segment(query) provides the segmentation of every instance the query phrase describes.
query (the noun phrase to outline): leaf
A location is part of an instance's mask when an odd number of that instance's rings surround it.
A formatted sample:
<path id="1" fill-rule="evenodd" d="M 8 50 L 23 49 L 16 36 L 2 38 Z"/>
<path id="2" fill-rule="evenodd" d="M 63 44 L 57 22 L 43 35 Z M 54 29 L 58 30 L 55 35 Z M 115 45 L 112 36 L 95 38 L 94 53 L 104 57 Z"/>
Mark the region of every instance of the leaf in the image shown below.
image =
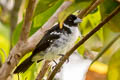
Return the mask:
<path id="1" fill-rule="evenodd" d="M 78 47 L 77 50 L 79 54 L 84 55 L 85 50 L 85 46 L 83 45 L 82 45 Z M 79 37 L 76 42 L 76 44 L 80 41 L 80 37 Z"/>
<path id="2" fill-rule="evenodd" d="M 34 25 L 32 26 L 37 27 L 39 27 L 43 25 L 50 17 L 51 15 L 52 17 L 52 15 L 58 8 L 62 3 L 64 0 L 58 0 L 55 5 L 43 12 L 34 17 L 34 21 L 33 19 Z"/>
<path id="3" fill-rule="evenodd" d="M 13 40 L 12 45 L 15 45 L 19 39 L 21 30 L 22 30 L 22 26 L 23 22 L 20 22 L 15 29 L 13 33 L 12 40 L 12 42 Z"/>
<path id="4" fill-rule="evenodd" d="M 80 23 L 80 29 L 83 36 L 87 34 L 89 32 L 99 24 L 101 20 L 100 11 L 98 7 L 98 10 L 95 12 L 91 14 L 90 14 L 84 18 L 83 17 L 83 21 L 84 22 Z M 85 47 L 89 50 L 96 51 L 100 51 L 101 47 L 102 47 L 102 43 L 104 39 L 103 34 L 103 29 L 101 29 L 97 32 L 90 38 L 89 39 L 86 43 L 85 41 Z M 96 17 L 97 15 L 97 19 Z"/>
<path id="5" fill-rule="evenodd" d="M 35 15 L 33 16 L 35 16 L 42 13 L 43 12 L 44 12 L 55 5 L 58 0 L 39 0 L 39 1 L 36 8 L 35 13 Z"/>
<path id="6" fill-rule="evenodd" d="M 87 16 L 91 24 L 91 25 L 93 28 L 97 26 L 101 21 L 100 8 L 98 7 L 96 12 L 92 13 Z M 101 28 L 97 33 L 96 31 L 97 35 L 102 42 L 103 40 L 103 30 Z M 96 19 L 96 17 L 97 17 L 97 18 Z"/>
<path id="7" fill-rule="evenodd" d="M 74 0 L 74 1 L 72 5 L 65 10 L 59 14 L 59 22 L 62 23 L 67 17 L 68 16 L 74 12 L 78 10 L 84 9 L 85 8 L 90 4 L 92 0 Z M 73 1 L 73 0 L 72 0 L 72 1 Z"/>
<path id="8" fill-rule="evenodd" d="M 0 35 L 2 35 L 8 39 L 9 39 L 9 32 L 10 32 L 8 27 L 3 24 L 0 22 Z"/>
<path id="9" fill-rule="evenodd" d="M 107 76 L 108 80 L 120 80 L 120 49 L 119 47 L 118 51 L 116 51 L 110 60 L 108 69 L 108 73 Z"/>
<path id="10" fill-rule="evenodd" d="M 7 39 L 2 35 L 0 35 L 0 48 L 1 48 L 6 52 L 7 56 L 9 52 L 9 46 L 10 44 L 8 39 Z M 5 57 L 6 57 L 2 51 L 0 49 L 0 55 L 3 62 L 5 62 Z"/>
<path id="11" fill-rule="evenodd" d="M 103 0 L 105 1 L 101 4 L 100 8 L 101 6 L 101 11 L 102 19 L 103 19 L 109 15 L 109 14 L 120 4 L 115 1 L 116 0 L 111 0 L 107 1 L 109 0 Z M 120 32 L 120 22 L 119 24 L 120 18 L 120 14 L 118 14 L 110 20 L 105 26 L 106 26 L 112 30 L 112 31 L 116 32 Z"/>

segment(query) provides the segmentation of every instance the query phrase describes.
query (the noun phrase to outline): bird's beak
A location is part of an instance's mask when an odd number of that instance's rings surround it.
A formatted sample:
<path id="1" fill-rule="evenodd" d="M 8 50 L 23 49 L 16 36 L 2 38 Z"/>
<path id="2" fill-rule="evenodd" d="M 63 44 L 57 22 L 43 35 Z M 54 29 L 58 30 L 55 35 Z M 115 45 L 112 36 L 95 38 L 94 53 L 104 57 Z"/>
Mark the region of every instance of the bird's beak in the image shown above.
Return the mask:
<path id="1" fill-rule="evenodd" d="M 75 19 L 74 22 L 74 23 L 78 23 L 82 22 L 82 19 L 81 19 L 77 17 L 76 21 Z"/>

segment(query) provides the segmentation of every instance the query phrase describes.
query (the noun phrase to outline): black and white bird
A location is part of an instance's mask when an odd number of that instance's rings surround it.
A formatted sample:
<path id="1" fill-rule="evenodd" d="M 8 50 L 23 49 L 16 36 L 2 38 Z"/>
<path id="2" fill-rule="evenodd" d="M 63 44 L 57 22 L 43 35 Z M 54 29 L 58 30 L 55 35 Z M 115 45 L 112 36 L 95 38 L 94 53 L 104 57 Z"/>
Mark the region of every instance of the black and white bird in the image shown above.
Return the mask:
<path id="1" fill-rule="evenodd" d="M 72 48 L 74 43 L 80 35 L 78 28 L 78 25 L 82 20 L 74 15 L 69 15 L 71 16 L 68 16 L 66 20 L 65 20 L 63 24 L 63 28 L 61 30 L 59 27 L 59 23 L 57 24 L 46 32 L 46 33 L 37 45 L 35 49 L 33 51 L 31 56 L 29 57 L 15 69 L 14 73 L 16 73 L 25 72 L 33 63 L 37 61 L 38 62 L 44 59 L 49 60 L 53 60 L 58 58 L 61 54 L 63 55 L 71 48 Z"/>

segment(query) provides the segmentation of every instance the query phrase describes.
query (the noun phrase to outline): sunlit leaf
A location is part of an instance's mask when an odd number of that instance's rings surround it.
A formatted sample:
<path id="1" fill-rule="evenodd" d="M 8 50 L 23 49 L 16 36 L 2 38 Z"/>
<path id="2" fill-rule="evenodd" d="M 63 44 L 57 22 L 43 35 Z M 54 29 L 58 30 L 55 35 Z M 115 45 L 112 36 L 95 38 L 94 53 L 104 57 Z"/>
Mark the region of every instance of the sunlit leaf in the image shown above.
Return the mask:
<path id="1" fill-rule="evenodd" d="M 3 52 L 3 50 L 2 52 L 0 48 L 0 51 L 0 53 L 2 61 L 3 63 L 5 60 L 5 55 L 4 52 L 6 53 L 7 55 L 9 51 L 9 40 L 4 37 L 5 36 L 0 35 L 0 47 L 1 48 L 5 51 Z"/>
<path id="2" fill-rule="evenodd" d="M 108 77 L 107 75 L 108 80 L 120 80 L 120 48 L 119 50 L 115 52 L 115 53 L 110 60 L 109 64 L 108 73 Z"/>
<path id="3" fill-rule="evenodd" d="M 98 25 L 101 21 L 101 18 L 99 9 L 95 12 L 90 14 L 84 18 L 83 17 L 83 22 L 80 23 L 80 29 L 83 36 L 85 35 Z M 89 39 L 85 44 L 86 48 L 90 50 L 96 51 L 100 51 L 101 47 L 102 47 L 102 43 L 104 39 L 103 36 L 103 29 L 101 29 L 97 32 L 90 38 Z"/>
<path id="4" fill-rule="evenodd" d="M 120 4 L 115 1 L 116 0 L 111 0 L 107 1 L 109 0 L 104 0 L 104 1 L 101 5 L 101 11 L 102 19 L 103 19 L 109 15 L 109 14 Z M 120 22 L 119 24 L 120 18 L 120 14 L 118 14 L 110 20 L 106 25 L 108 27 L 113 31 L 118 32 L 120 32 Z"/>
<path id="5" fill-rule="evenodd" d="M 77 48 L 78 53 L 82 55 L 83 55 L 85 50 L 85 47 L 86 46 L 82 45 L 81 46 Z M 78 38 L 78 40 L 76 42 L 77 45 L 78 41 L 80 41 L 80 38 Z"/>

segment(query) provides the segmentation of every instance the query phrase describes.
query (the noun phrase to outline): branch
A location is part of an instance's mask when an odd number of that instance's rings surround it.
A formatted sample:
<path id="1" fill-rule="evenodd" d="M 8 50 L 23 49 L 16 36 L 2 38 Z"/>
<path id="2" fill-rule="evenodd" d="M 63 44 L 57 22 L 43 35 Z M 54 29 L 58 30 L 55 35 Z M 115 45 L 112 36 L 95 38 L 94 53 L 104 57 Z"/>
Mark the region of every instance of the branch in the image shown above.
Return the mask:
<path id="1" fill-rule="evenodd" d="M 10 51 L 10 54 L 7 60 L 2 66 L 0 69 L 0 80 L 6 80 L 9 76 L 14 68 L 17 64 L 21 57 L 22 59 L 23 55 L 21 55 L 21 53 L 25 53 L 28 51 L 24 49 L 27 49 L 25 48 L 27 44 L 27 43 L 28 42 L 24 43 L 28 36 L 30 30 L 31 24 L 31 20 L 33 15 L 33 11 L 35 7 L 35 4 L 37 0 L 29 0 L 29 2 L 25 17 L 24 24 L 23 25 L 21 34 L 20 39 L 13 49 Z"/>
<path id="2" fill-rule="evenodd" d="M 34 14 L 34 10 L 36 6 L 35 3 L 36 5 L 36 0 L 29 0 L 29 2 L 26 12 L 23 25 L 21 34 L 20 39 L 21 41 L 25 41 L 26 42 L 28 38 L 31 27 L 33 15 Z"/>
<path id="3" fill-rule="evenodd" d="M 37 80 L 42 80 L 49 67 L 49 65 L 50 61 L 45 61 L 45 62 L 43 66 L 36 79 Z"/>
<path id="4" fill-rule="evenodd" d="M 97 1 L 95 0 L 88 6 L 88 7 L 80 11 L 80 13 L 78 13 L 78 17 L 82 19 L 91 6 Z"/>
<path id="5" fill-rule="evenodd" d="M 10 33 L 10 51 L 12 48 L 12 35 L 15 28 L 17 24 L 18 16 L 19 9 L 22 2 L 22 0 L 15 0 L 15 3 L 13 9 L 11 10 L 10 21 L 10 26 L 11 26 L 10 30 L 11 28 Z"/>
<path id="6" fill-rule="evenodd" d="M 116 1 L 120 3 L 120 0 L 116 0 Z"/>
<path id="7" fill-rule="evenodd" d="M 80 12 L 78 16 L 80 18 L 82 18 L 86 16 L 87 15 L 97 7 L 103 0 L 95 0 L 85 9 L 84 9 L 81 11 Z"/>
<path id="8" fill-rule="evenodd" d="M 101 57 L 109 48 L 113 45 L 116 40 L 118 40 L 118 39 L 120 36 L 120 34 L 118 34 L 114 39 L 110 41 L 111 42 L 107 44 L 101 51 L 96 58 L 92 61 L 91 65 Z"/>
<path id="9" fill-rule="evenodd" d="M 120 4 L 110 15 L 106 18 L 98 25 L 96 26 L 98 27 L 96 27 L 90 32 L 81 40 L 69 51 L 68 51 L 64 57 L 63 56 L 61 60 L 56 66 L 56 67 L 48 78 L 48 80 L 52 80 L 57 72 L 64 63 L 75 50 L 86 41 L 95 33 L 105 24 L 113 17 L 118 13 L 119 13 L 120 9 Z"/>
<path id="10" fill-rule="evenodd" d="M 105 0 L 96 0 L 95 2 L 84 15 L 85 17 L 87 15 L 97 7 L 100 3 L 104 1 Z"/>
<path id="11" fill-rule="evenodd" d="M 23 26 L 20 39 L 16 45 L 14 46 L 10 52 L 10 54 L 7 60 L 2 66 L 0 69 L 0 80 L 6 80 L 11 73 L 12 71 L 18 63 L 23 56 L 27 53 L 31 51 L 35 48 L 36 45 L 45 33 L 44 32 L 49 29 L 50 29 L 53 24 L 57 21 L 58 17 L 57 17 L 60 12 L 61 12 L 70 6 L 72 3 L 71 1 L 65 1 L 60 7 L 53 15 L 43 26 L 43 27 L 36 32 L 32 37 L 27 40 L 26 38 L 28 37 L 29 29 L 30 31 L 31 22 L 31 18 L 28 18 L 30 17 L 34 15 L 32 13 L 34 12 L 29 12 L 34 10 L 31 10 L 35 6 L 35 2 L 31 2 L 33 1 L 37 1 L 35 0 L 29 0 L 29 5 L 27 9 L 26 15 L 24 20 L 25 20 Z M 28 17 L 27 18 L 26 16 L 29 16 L 28 15 L 30 16 Z M 24 38 L 23 36 L 25 36 L 25 40 Z M 31 9 L 29 9 L 30 7 Z M 28 11 L 29 10 L 31 11 Z M 28 12 L 30 13 L 27 13 Z M 30 15 L 31 14 L 31 16 Z"/>

